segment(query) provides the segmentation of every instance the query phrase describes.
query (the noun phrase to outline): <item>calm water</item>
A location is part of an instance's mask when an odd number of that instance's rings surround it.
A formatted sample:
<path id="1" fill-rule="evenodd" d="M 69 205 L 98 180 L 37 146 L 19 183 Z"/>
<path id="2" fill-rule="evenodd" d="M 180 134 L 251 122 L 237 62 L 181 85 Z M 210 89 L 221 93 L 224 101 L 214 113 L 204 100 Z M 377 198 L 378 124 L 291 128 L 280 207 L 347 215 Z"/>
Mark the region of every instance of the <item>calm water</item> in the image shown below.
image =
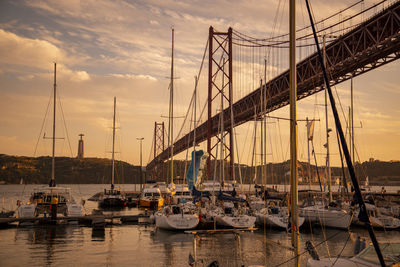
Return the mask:
<path id="1" fill-rule="evenodd" d="M 257 265 L 276 266 L 292 258 L 292 253 L 286 248 L 290 243 L 290 235 L 285 232 L 268 229 L 260 229 L 253 233 L 243 233 L 236 237 L 232 234 L 222 234 L 203 236 L 198 237 L 195 242 L 193 235 L 175 232 L 157 231 L 153 226 L 123 225 L 106 227 L 104 232 L 93 232 L 91 228 L 74 225 L 44 226 L 14 227 L 6 229 L 0 229 L 0 266 L 140 266 L 188 266 L 188 257 L 190 252 L 194 257 L 194 246 L 195 244 L 197 259 L 204 261 L 197 266 L 205 266 L 214 260 L 218 260 L 220 266 L 242 266 Z M 315 246 L 326 239 L 330 241 L 320 244 L 317 249 L 320 256 L 337 255 L 343 250 L 342 255 L 352 255 L 353 243 L 348 238 L 350 232 L 338 230 L 329 230 L 325 232 L 320 228 L 310 229 L 305 227 L 301 230 L 300 241 L 303 246 L 306 240 L 312 240 Z M 2 200 L 2 208 L 9 209 L 15 209 L 17 199 L 26 200 L 34 186 L 30 185 L 0 185 L 0 196 Z M 103 189 L 104 185 L 70 185 L 76 200 L 86 199 Z M 400 231 L 376 231 L 379 241 L 395 241 L 400 242 Z M 360 228 L 356 228 L 351 230 L 354 236 L 359 235 L 368 238 L 367 232 Z M 98 206 L 95 202 L 87 201 L 85 205 L 87 213 Z M 124 213 L 132 214 L 139 213 L 137 209 L 126 209 Z M 120 188 L 126 190 L 133 190 L 135 185 L 125 185 Z M 303 266 L 309 255 L 305 253 L 302 257 Z M 293 266 L 290 262 L 280 266 Z"/>

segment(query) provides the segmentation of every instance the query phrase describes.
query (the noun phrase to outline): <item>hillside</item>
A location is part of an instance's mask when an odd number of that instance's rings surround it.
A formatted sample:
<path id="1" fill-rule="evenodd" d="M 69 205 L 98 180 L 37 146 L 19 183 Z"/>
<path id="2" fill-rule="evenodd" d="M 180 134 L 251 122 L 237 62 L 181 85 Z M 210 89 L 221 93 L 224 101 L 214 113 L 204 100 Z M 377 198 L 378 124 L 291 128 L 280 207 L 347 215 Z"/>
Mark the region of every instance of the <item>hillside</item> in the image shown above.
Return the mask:
<path id="1" fill-rule="evenodd" d="M 111 180 L 111 167 L 112 163 L 110 159 L 92 158 L 86 158 L 82 159 L 63 157 L 56 157 L 55 162 L 55 176 L 58 184 L 79 184 L 102 183 L 109 183 Z M 51 157 L 25 157 L 11 156 L 0 154 L 0 180 L 3 183 L 20 183 L 21 179 L 27 184 L 47 184 L 51 177 Z M 138 182 L 140 168 L 138 166 L 134 166 L 125 162 L 116 161 L 115 168 L 116 172 L 115 177 L 115 183 L 134 183 Z"/>
<path id="2" fill-rule="evenodd" d="M 63 157 L 57 157 L 55 160 L 55 173 L 57 184 L 78 184 L 109 183 L 111 180 L 111 160 L 99 158 L 86 158 L 82 159 Z M 0 183 L 13 184 L 20 183 L 21 179 L 27 184 L 45 184 L 49 182 L 51 175 L 51 157 L 30 157 L 12 156 L 0 154 Z M 361 164 L 356 162 L 355 167 L 357 178 L 363 183 L 368 175 L 370 185 L 400 185 L 400 162 L 369 161 Z M 115 183 L 140 183 L 139 177 L 140 171 L 139 166 L 135 166 L 125 162 L 116 161 L 116 168 Z M 266 183 L 282 184 L 289 183 L 288 173 L 290 169 L 289 161 L 280 163 L 268 164 L 266 170 Z M 174 161 L 174 171 L 175 183 L 183 180 L 187 162 L 183 161 Z M 240 167 L 243 183 L 252 183 L 254 175 L 255 168 L 242 164 Z M 165 177 L 168 172 L 168 166 L 169 162 L 165 162 L 163 166 L 159 166 L 156 172 L 159 181 L 164 181 Z M 300 183 L 303 177 L 308 177 L 308 164 L 300 161 L 299 166 Z M 316 183 L 318 174 L 323 179 L 324 173 L 324 167 L 319 166 L 317 175 L 315 166 L 311 164 L 311 171 Z M 333 167 L 331 172 L 334 181 L 341 178 L 343 172 L 341 168 Z M 257 183 L 262 183 L 260 176 L 261 168 L 257 166 Z M 235 176 L 239 181 L 239 166 L 235 165 Z M 348 180 L 348 174 L 345 170 L 345 174 Z M 151 177 L 149 172 L 146 177 Z"/>

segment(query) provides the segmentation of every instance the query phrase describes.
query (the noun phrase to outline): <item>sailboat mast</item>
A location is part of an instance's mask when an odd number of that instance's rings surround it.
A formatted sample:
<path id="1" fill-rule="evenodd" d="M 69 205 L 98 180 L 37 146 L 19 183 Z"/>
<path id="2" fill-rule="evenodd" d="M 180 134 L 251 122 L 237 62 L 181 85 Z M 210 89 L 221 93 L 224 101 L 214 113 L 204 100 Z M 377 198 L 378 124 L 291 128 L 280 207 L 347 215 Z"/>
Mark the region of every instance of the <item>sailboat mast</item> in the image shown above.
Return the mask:
<path id="1" fill-rule="evenodd" d="M 296 62 L 296 0 L 290 0 L 289 28 L 290 36 L 290 111 L 290 156 L 291 154 L 290 166 L 291 176 L 290 174 L 291 182 L 291 218 L 290 216 L 292 231 L 292 244 L 294 248 L 295 258 L 295 266 L 299 266 L 299 251 L 298 212 L 298 187 L 297 152 L 297 118 L 296 111 L 297 89 L 297 82 L 296 75 L 297 77 Z"/>
<path id="2" fill-rule="evenodd" d="M 220 148 L 221 168 L 221 176 L 220 178 L 222 186 L 224 186 L 225 179 L 224 178 L 224 156 L 225 158 L 224 151 L 224 107 L 223 103 L 224 97 L 224 76 L 226 75 L 222 75 L 222 83 L 221 90 L 220 95 L 221 93 L 221 102 L 220 106 L 221 110 L 220 115 L 221 124 L 220 143 Z M 223 62 L 222 73 L 225 73 L 225 58 L 222 58 Z"/>
<path id="3" fill-rule="evenodd" d="M 327 88 L 325 88 L 325 109 L 326 129 L 326 148 L 327 152 L 326 157 L 326 176 L 328 185 L 329 197 L 329 202 L 333 201 L 332 200 L 331 183 L 331 178 L 330 161 L 329 142 L 329 136 L 328 117 L 328 111 L 327 92 Z M 323 35 L 323 52 L 324 57 L 323 59 L 325 68 L 326 66 L 326 35 Z"/>
<path id="4" fill-rule="evenodd" d="M 311 191 L 311 173 L 310 156 L 310 150 L 309 145 L 310 141 L 309 136 L 309 131 L 307 130 L 307 148 L 308 168 L 308 172 L 309 188 Z M 309 121 L 307 116 L 306 118 L 306 127 L 308 130 L 309 125 Z"/>
<path id="5" fill-rule="evenodd" d="M 354 187 L 354 196 L 359 205 L 360 211 L 360 220 L 364 222 L 369 233 L 371 240 L 373 244 L 380 263 L 382 267 L 386 266 L 385 261 L 382 254 L 377 240 L 370 222 L 369 217 L 366 206 L 361 193 L 355 174 L 349 151 L 341 125 L 331 88 L 330 88 L 328 76 L 324 65 L 322 56 L 319 45 L 315 28 L 311 12 L 310 6 L 308 0 L 306 0 L 306 4 L 309 17 L 317 50 L 320 63 L 322 67 L 322 71 L 324 78 L 326 88 L 327 87 L 333 115 L 335 120 L 335 125 L 339 135 L 348 168 L 349 173 Z"/>
<path id="6" fill-rule="evenodd" d="M 52 145 L 52 163 L 51 182 L 51 186 L 54 187 L 55 185 L 55 138 L 56 120 L 56 62 L 54 62 L 54 90 L 53 97 L 54 95 L 53 104 L 53 126 Z"/>
<path id="7" fill-rule="evenodd" d="M 115 125 L 116 107 L 116 97 L 114 97 L 114 101 L 113 118 L 113 135 L 112 152 L 112 175 L 111 186 L 113 190 L 114 181 L 114 178 L 115 160 L 114 156 L 115 152 Z"/>
<path id="8" fill-rule="evenodd" d="M 353 76 L 351 79 L 351 141 L 352 155 L 353 165 L 355 162 L 355 152 L 354 135 L 354 121 L 353 104 Z"/>
<path id="9" fill-rule="evenodd" d="M 267 94 L 266 79 L 266 75 L 267 61 L 265 58 L 264 63 L 264 84 L 263 89 L 264 93 L 263 108 L 263 114 L 264 114 L 262 118 L 263 118 L 264 130 L 263 137 L 261 138 L 264 138 L 264 146 L 263 150 L 264 158 L 263 164 L 265 180 L 265 184 L 267 181 L 266 182 L 267 172 L 267 164 L 266 166 L 267 158 L 267 143 L 266 134 L 267 130 L 266 125 L 266 116 Z"/>
<path id="10" fill-rule="evenodd" d="M 173 133 L 173 113 L 174 115 L 173 108 L 174 88 L 173 84 L 174 80 L 174 71 L 173 73 L 174 67 L 174 28 L 172 28 L 172 47 L 171 66 L 171 72 L 170 91 L 170 112 L 169 116 L 170 124 L 169 126 L 170 130 L 170 136 L 171 162 L 171 168 L 170 166 L 171 174 L 171 182 L 173 185 L 173 176 L 174 172 L 173 167 L 174 146 Z"/>
<path id="11" fill-rule="evenodd" d="M 196 129 L 197 125 L 196 120 L 196 111 L 197 105 L 196 107 L 197 95 L 197 88 L 198 78 L 199 77 L 195 76 L 195 80 L 194 97 L 194 104 L 193 121 L 194 125 L 193 134 L 193 159 L 192 157 L 193 165 L 193 181 L 195 181 L 195 177 L 196 177 L 195 173 L 196 167 Z"/>
<path id="12" fill-rule="evenodd" d="M 264 115 L 261 116 L 260 125 L 261 123 L 260 132 L 260 163 L 261 179 L 263 186 L 266 182 L 265 181 L 264 169 L 263 167 L 264 159 L 264 137 L 263 139 L 264 133 L 264 126 L 263 122 L 264 118 Z M 264 91 L 265 90 L 261 89 L 261 107 L 260 109 L 263 115 L 264 109 Z M 260 88 L 262 88 L 263 82 L 261 78 L 260 83 Z"/>

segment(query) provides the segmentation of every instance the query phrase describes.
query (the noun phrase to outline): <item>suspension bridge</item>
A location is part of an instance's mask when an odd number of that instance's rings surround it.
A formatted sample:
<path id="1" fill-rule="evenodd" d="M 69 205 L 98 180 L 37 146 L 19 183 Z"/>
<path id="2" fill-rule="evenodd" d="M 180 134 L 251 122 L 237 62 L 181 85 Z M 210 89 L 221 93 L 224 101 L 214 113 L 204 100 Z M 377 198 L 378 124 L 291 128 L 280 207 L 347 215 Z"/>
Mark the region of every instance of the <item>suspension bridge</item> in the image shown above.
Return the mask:
<path id="1" fill-rule="evenodd" d="M 230 158 L 231 170 L 233 166 L 233 128 L 244 123 L 283 107 L 289 104 L 289 69 L 265 83 L 261 82 L 259 87 L 234 103 L 232 94 L 233 82 L 233 47 L 242 45 L 254 49 L 264 46 L 272 47 L 285 45 L 286 41 L 278 37 L 267 39 L 255 39 L 230 29 L 226 32 L 217 32 L 211 26 L 209 30 L 208 49 L 208 81 L 207 120 L 173 142 L 175 155 L 192 147 L 194 136 L 196 144 L 207 141 L 207 151 L 210 155 L 210 159 L 215 159 L 216 144 L 222 140 L 218 135 L 223 126 L 224 135 L 229 135 L 229 141 L 226 146 L 228 150 L 226 158 Z M 331 86 L 333 86 L 394 61 L 400 57 L 400 2 L 397 1 L 369 18 L 341 33 L 336 32 L 335 38 L 326 45 L 324 55 Z M 297 63 L 297 88 L 298 100 L 308 97 L 324 89 L 322 72 L 317 53 L 314 52 Z M 147 170 L 151 170 L 169 158 L 171 152 L 169 147 L 154 143 L 154 157 L 147 166 Z M 216 94 L 222 94 L 228 106 L 215 114 L 212 113 L 212 105 L 216 100 Z M 301 40 L 312 35 L 308 34 L 297 39 Z M 211 138 L 217 137 L 217 142 L 212 143 Z M 319 30 L 319 34 L 323 35 L 323 30 Z M 156 147 L 162 150 L 156 153 Z M 325 30 L 336 25 L 323 28 Z M 155 128 L 155 143 L 157 133 Z M 219 121 L 223 117 L 223 124 Z M 210 176 L 210 167 L 207 172 Z M 161 126 L 156 123 L 156 128 Z"/>

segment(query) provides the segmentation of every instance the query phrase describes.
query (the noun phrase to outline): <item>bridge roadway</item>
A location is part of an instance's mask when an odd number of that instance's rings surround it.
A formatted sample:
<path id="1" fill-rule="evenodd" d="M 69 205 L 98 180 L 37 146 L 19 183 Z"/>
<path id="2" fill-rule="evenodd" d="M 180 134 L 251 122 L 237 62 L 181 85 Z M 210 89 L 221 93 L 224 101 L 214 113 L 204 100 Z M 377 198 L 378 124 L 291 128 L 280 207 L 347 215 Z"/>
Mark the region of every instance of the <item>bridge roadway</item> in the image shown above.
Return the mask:
<path id="1" fill-rule="evenodd" d="M 398 1 L 379 13 L 370 18 L 352 30 L 341 36 L 326 46 L 326 56 L 327 68 L 331 86 L 335 85 L 347 80 L 393 61 L 400 57 L 400 2 Z M 299 100 L 323 90 L 323 77 L 317 53 L 314 53 L 297 64 L 297 87 Z M 289 69 L 266 84 L 267 91 L 266 102 L 266 114 L 289 104 Z M 234 127 L 254 119 L 256 106 L 257 117 L 261 115 L 261 88 L 259 88 L 233 104 Z M 175 142 L 174 147 L 174 153 L 177 154 L 191 147 L 193 142 L 193 130 Z M 196 144 L 207 140 L 207 121 L 196 128 Z M 169 158 L 170 153 L 168 147 L 147 165 L 148 170 L 153 169 L 157 164 Z M 212 116 L 212 136 L 218 135 L 218 122 L 220 114 Z M 227 131 L 231 126 L 230 111 L 228 107 L 224 111 L 224 127 Z"/>

